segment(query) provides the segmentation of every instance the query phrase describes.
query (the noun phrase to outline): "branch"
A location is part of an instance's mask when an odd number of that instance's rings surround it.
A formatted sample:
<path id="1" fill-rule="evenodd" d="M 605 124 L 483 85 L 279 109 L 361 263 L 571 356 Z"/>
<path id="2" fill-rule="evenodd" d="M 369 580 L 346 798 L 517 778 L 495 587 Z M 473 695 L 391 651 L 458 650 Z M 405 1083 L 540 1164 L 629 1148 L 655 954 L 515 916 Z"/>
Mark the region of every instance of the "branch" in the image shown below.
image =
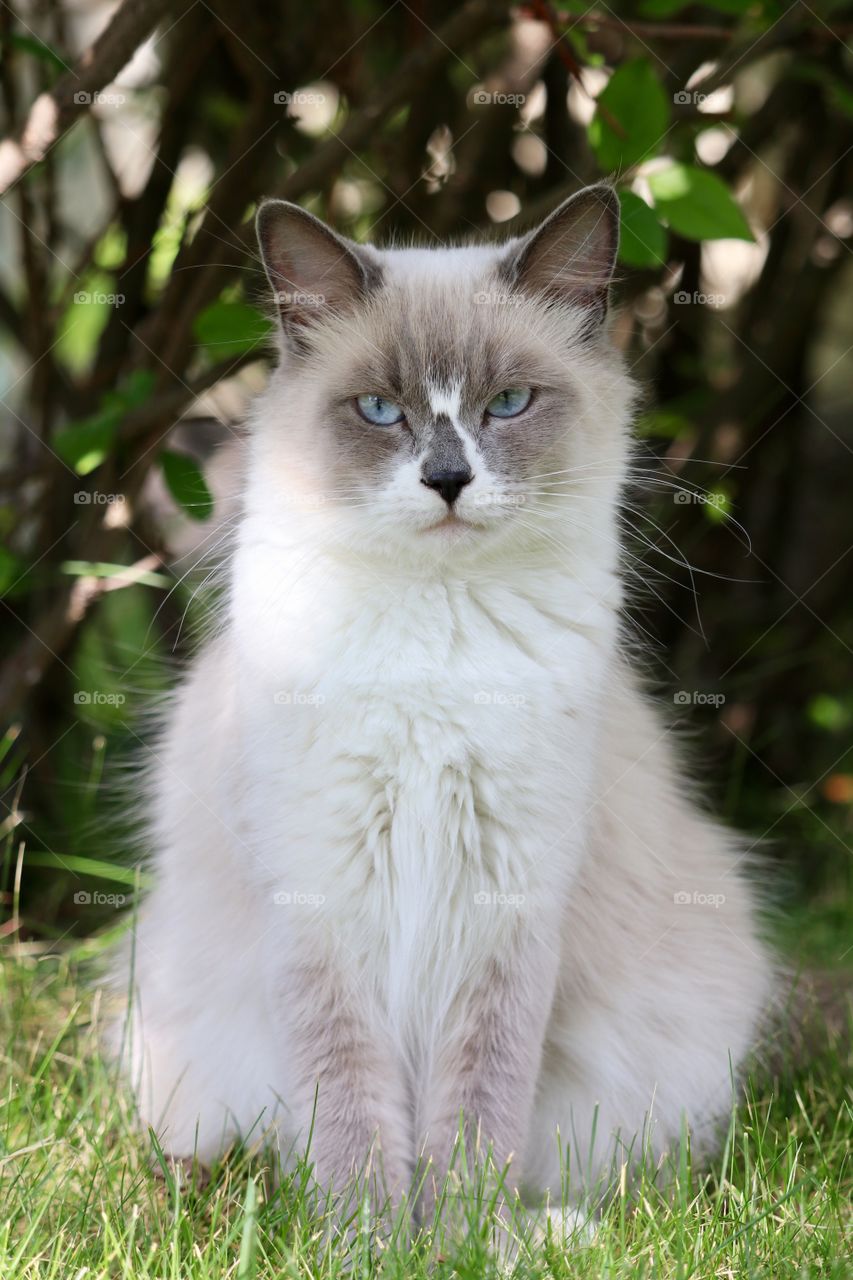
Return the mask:
<path id="1" fill-rule="evenodd" d="M 730 40 L 736 28 L 705 24 L 644 21 L 626 21 L 614 16 L 605 16 L 593 13 L 578 16 L 566 11 L 560 11 L 555 15 L 566 30 L 577 28 L 594 31 L 598 29 L 613 30 L 642 39 L 656 38 L 680 41 L 685 39 L 716 40 Z M 535 11 L 535 4 L 531 4 L 531 9 Z"/>
<path id="2" fill-rule="evenodd" d="M 168 290 L 151 322 L 140 331 L 146 345 L 157 351 L 167 367 L 177 369 L 195 314 L 216 295 L 222 276 L 239 263 L 242 255 L 255 253 L 254 227 L 252 220 L 230 231 L 250 195 L 258 193 L 259 151 L 248 152 L 244 143 L 236 150 L 244 156 L 232 164 L 217 184 L 203 222 L 186 252 L 176 260 Z M 423 42 L 401 61 L 396 70 L 363 106 L 351 112 L 338 134 L 333 134 L 281 183 L 275 195 L 293 201 L 310 191 L 321 189 L 328 178 L 337 174 L 343 162 L 365 144 L 373 141 L 384 119 L 401 104 L 409 102 L 420 86 L 432 76 L 440 65 L 487 31 L 505 22 L 511 6 L 511 0 L 468 0 L 438 30 L 426 29 Z M 207 263 L 202 256 L 211 242 L 220 261 Z M 194 274 L 190 289 L 180 273 L 190 267 Z M 258 129 L 253 123 L 246 134 L 257 139 Z M 212 227 L 215 239 L 210 242 L 206 235 Z M 267 146 L 272 149 L 272 135 Z"/>
<path id="3" fill-rule="evenodd" d="M 653 39 L 670 40 L 678 42 L 686 40 L 714 40 L 729 41 L 738 34 L 736 25 L 728 27 L 719 25 L 683 22 L 629 21 L 613 16 L 588 13 L 579 16 L 567 11 L 558 11 L 556 15 L 567 31 L 576 27 L 593 32 L 599 29 L 616 31 L 644 40 Z M 821 20 L 820 25 L 810 29 L 809 34 L 824 40 L 828 38 L 844 40 L 853 30 L 853 23 L 847 22 L 828 24 Z M 539 17 L 533 0 L 523 9 Z"/>
<path id="4" fill-rule="evenodd" d="M 564 32 L 560 30 L 561 24 L 560 17 L 548 0 L 531 0 L 531 8 L 536 18 L 546 24 L 550 29 L 555 42 L 554 46 L 556 54 L 569 74 L 574 78 L 581 90 L 591 102 L 595 102 L 599 113 L 617 137 L 625 138 L 625 128 L 612 114 L 605 103 L 597 100 L 587 87 L 583 74 L 584 70 Z"/>
<path id="5" fill-rule="evenodd" d="M 399 106 L 410 101 L 424 81 L 428 80 L 441 64 L 493 28 L 504 23 L 511 8 L 510 0 L 468 0 L 465 4 L 400 63 L 396 71 L 369 101 L 351 113 L 338 134 L 333 134 L 323 143 L 292 173 L 288 175 L 273 194 L 279 198 L 295 201 L 310 191 L 319 189 L 330 176 L 335 174 L 349 155 L 374 137 L 382 121 Z M 253 250 L 254 228 L 251 222 L 235 233 L 235 240 L 244 252 Z"/>
<path id="6" fill-rule="evenodd" d="M 8 294 L 0 289 L 0 322 L 14 339 L 19 342 L 24 349 L 28 351 L 26 335 L 22 331 L 22 319 L 17 309 Z"/>
<path id="7" fill-rule="evenodd" d="M 34 165 L 43 159 L 46 153 L 90 106 L 94 94 L 113 81 L 166 12 L 185 7 L 189 0 L 125 0 L 108 25 L 90 48 L 84 52 L 74 69 L 63 75 L 54 88 L 36 99 L 18 136 L 0 143 L 0 194 L 4 193 Z"/>
<path id="8" fill-rule="evenodd" d="M 231 360 L 221 361 L 193 379 L 183 382 L 157 395 L 127 414 L 120 428 L 120 439 L 127 444 L 138 441 L 152 432 L 176 424 L 184 412 L 195 400 L 221 380 L 235 376 L 242 368 L 265 359 L 265 350 L 260 346 L 244 353 Z"/>

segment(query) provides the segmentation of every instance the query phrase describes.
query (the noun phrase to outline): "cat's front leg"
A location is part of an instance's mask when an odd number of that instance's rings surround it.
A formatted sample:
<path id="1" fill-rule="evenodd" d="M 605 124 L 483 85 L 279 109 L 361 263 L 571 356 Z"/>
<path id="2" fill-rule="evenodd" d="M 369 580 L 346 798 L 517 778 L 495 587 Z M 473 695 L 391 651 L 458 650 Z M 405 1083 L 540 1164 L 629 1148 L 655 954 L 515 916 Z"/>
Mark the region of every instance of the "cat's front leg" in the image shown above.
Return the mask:
<path id="1" fill-rule="evenodd" d="M 558 965 L 556 948 L 530 936 L 518 939 L 512 950 L 492 959 L 462 986 L 441 1036 L 435 1065 L 421 1112 L 423 1118 L 421 1152 L 428 1165 L 421 1203 L 421 1221 L 430 1222 L 458 1142 L 461 1115 L 467 1165 L 488 1153 L 498 1174 L 508 1165 L 503 1194 L 511 1194 L 522 1176 L 517 1163 L 525 1146 L 548 1021 L 554 995 Z M 455 1169 L 460 1168 L 457 1149 Z"/>
<path id="2" fill-rule="evenodd" d="M 412 1182 L 413 1146 L 411 1109 L 403 1074 L 378 1008 L 340 961 L 325 958 L 289 965 L 279 997 L 289 1080 L 286 1100 L 296 1122 L 299 1143 L 306 1147 L 319 1186 L 332 1192 L 339 1212 L 345 1216 L 352 1208 L 354 1187 L 368 1193 L 374 1208 L 396 1207 Z"/>

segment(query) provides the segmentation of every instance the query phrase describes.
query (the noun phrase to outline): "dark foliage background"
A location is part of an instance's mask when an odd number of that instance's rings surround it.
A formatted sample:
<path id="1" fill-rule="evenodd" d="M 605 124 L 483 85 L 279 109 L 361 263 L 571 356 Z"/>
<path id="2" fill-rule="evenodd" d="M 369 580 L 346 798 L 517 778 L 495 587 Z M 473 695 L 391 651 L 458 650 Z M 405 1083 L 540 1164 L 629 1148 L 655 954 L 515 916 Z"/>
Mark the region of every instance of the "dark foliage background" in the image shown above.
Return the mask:
<path id="1" fill-rule="evenodd" d="M 645 390 L 638 459 L 641 477 L 625 514 L 640 567 L 629 625 L 645 643 L 650 683 L 695 725 L 693 750 L 718 809 L 767 844 L 789 940 L 838 962 L 850 906 L 853 595 L 850 590 L 853 454 L 850 302 L 853 156 L 852 7 L 833 1 L 721 0 L 507 5 L 499 0 L 317 0 L 310 6 L 282 0 L 125 0 L 121 6 L 31 0 L 16 11 L 1 5 L 0 286 L 0 529 L 0 698 L 4 853 L 0 929 L 19 943 L 36 947 L 101 923 L 135 884 L 127 815 L 104 780 L 146 759 L 139 714 L 154 703 L 202 622 L 209 589 L 197 561 L 234 510 L 228 464 L 249 396 L 262 384 L 269 355 L 251 216 L 263 194 L 296 199 L 354 238 L 445 240 L 459 235 L 512 232 L 533 222 L 566 195 L 604 174 L 617 180 L 624 218 L 616 332 Z"/>

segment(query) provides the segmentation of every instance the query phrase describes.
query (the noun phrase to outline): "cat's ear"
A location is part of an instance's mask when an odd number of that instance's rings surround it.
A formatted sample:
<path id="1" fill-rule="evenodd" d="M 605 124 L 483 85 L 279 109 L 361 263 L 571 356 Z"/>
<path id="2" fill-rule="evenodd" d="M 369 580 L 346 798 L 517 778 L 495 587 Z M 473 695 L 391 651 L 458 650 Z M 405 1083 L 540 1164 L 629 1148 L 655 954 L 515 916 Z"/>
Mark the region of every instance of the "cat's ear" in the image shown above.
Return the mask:
<path id="1" fill-rule="evenodd" d="M 285 334 L 298 339 L 313 324 L 332 313 L 340 312 L 356 304 L 376 281 L 379 269 L 361 248 L 339 236 L 316 217 L 294 204 L 278 200 L 266 200 L 259 208 L 256 221 L 258 241 L 266 272 L 272 288 Z"/>
<path id="2" fill-rule="evenodd" d="M 586 188 L 568 199 L 555 209 L 544 222 L 513 247 L 507 264 L 514 286 L 522 291 L 550 297 L 588 309 L 590 322 L 601 323 L 606 313 L 609 287 L 615 264 L 619 239 L 619 202 L 615 190 L 604 182 Z"/>

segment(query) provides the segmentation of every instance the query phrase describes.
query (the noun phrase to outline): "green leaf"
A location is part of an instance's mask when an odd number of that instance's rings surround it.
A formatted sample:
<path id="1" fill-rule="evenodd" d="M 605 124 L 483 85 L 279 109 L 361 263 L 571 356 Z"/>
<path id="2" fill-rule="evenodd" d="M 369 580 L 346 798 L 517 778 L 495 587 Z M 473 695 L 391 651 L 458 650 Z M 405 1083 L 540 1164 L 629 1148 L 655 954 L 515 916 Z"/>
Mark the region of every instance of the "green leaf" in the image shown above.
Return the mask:
<path id="1" fill-rule="evenodd" d="M 677 233 L 696 241 L 729 238 L 753 241 L 752 234 L 741 210 L 722 180 L 712 172 L 692 166 L 677 164 L 649 176 L 648 181 L 658 212 Z"/>
<path id="2" fill-rule="evenodd" d="M 853 119 L 853 91 L 840 77 L 835 75 L 822 63 L 816 61 L 797 65 L 789 73 L 795 78 L 815 83 L 822 87 L 828 103 L 840 114 Z"/>
<path id="3" fill-rule="evenodd" d="M 55 50 L 36 37 L 26 35 L 22 33 L 12 32 L 6 38 L 12 48 L 28 53 L 52 67 L 57 73 L 71 70 L 68 65 Z"/>
<path id="4" fill-rule="evenodd" d="M 631 191 L 621 191 L 619 195 L 620 205 L 620 234 L 619 259 L 629 265 L 641 267 L 656 267 L 664 262 L 666 250 L 666 233 L 654 212 L 644 200 Z"/>
<path id="5" fill-rule="evenodd" d="M 205 520 L 212 514 L 214 504 L 212 496 L 202 473 L 194 459 L 187 454 L 165 449 L 160 455 L 160 460 L 167 486 L 174 499 L 187 515 L 196 520 Z"/>
<path id="6" fill-rule="evenodd" d="M 616 71 L 598 98 L 596 111 L 588 129 L 588 137 L 603 171 L 622 170 L 640 161 L 655 150 L 666 132 L 670 113 L 669 102 L 649 62 L 643 58 L 625 64 Z"/>
<path id="7" fill-rule="evenodd" d="M 705 6 L 715 11 L 745 18 L 770 18 L 778 16 L 778 7 L 774 0 L 766 0 L 762 3 L 755 0 L 704 0 Z M 640 15 L 649 18 L 662 18 L 669 17 L 689 7 L 689 0 L 643 0 L 639 7 Z"/>
<path id="8" fill-rule="evenodd" d="M 27 851 L 25 857 L 26 865 L 54 868 L 72 872 L 76 874 L 99 878 L 125 885 L 147 887 L 152 883 L 151 878 L 140 870 L 82 856 L 45 851 Z"/>
<path id="9" fill-rule="evenodd" d="M 667 17 L 682 10 L 686 7 L 688 0 L 644 0 L 639 6 L 639 13 L 644 17 Z"/>
<path id="10" fill-rule="evenodd" d="M 6 595 L 25 573 L 27 568 L 13 552 L 0 544 L 0 596 Z"/>
<path id="11" fill-rule="evenodd" d="M 637 435 L 643 438 L 652 438 L 659 437 L 674 439 L 688 435 L 692 428 L 692 424 L 689 418 L 674 410 L 663 408 L 649 411 L 639 417 L 635 424 L 635 430 Z"/>
<path id="12" fill-rule="evenodd" d="M 139 369 L 133 371 L 115 394 L 123 409 L 135 408 L 146 402 L 153 390 L 156 382 L 154 371 Z"/>
<path id="13" fill-rule="evenodd" d="M 706 518 L 712 523 L 721 523 L 730 517 L 732 509 L 731 496 L 720 486 L 707 491 L 703 496 L 702 506 Z"/>
<path id="14" fill-rule="evenodd" d="M 194 335 L 204 347 L 211 349 L 211 355 L 221 358 L 240 355 L 259 346 L 268 339 L 274 327 L 255 307 L 243 302 L 218 301 L 212 304 L 196 316 L 193 326 Z"/>
<path id="15" fill-rule="evenodd" d="M 113 443 L 119 426 L 126 413 L 146 401 L 154 387 L 155 375 L 149 370 L 135 370 L 120 388 L 105 394 L 96 413 L 87 418 L 71 424 L 58 431 L 53 441 L 53 446 L 58 455 L 81 476 L 88 474 L 100 465 L 108 454 Z"/>
<path id="16" fill-rule="evenodd" d="M 114 440 L 121 414 L 111 410 L 105 410 L 88 419 L 68 426 L 56 433 L 53 446 L 58 455 L 81 476 L 87 475 L 98 467 L 106 457 Z"/>
<path id="17" fill-rule="evenodd" d="M 65 574 L 78 577 L 112 578 L 120 577 L 128 572 L 129 565 L 86 561 L 65 561 L 60 564 L 60 571 Z M 132 580 L 134 585 L 145 585 L 163 588 L 168 588 L 174 585 L 173 580 L 168 575 L 152 572 L 135 573 Z"/>
<path id="18" fill-rule="evenodd" d="M 753 20 L 760 19 L 767 19 L 779 16 L 780 10 L 778 5 L 767 0 L 757 3 L 753 0 L 704 0 L 705 5 L 714 11 Z"/>
<path id="19" fill-rule="evenodd" d="M 831 732 L 835 732 L 846 728 L 850 722 L 851 717 L 849 711 L 840 700 L 828 694 L 820 694 L 813 698 L 807 708 L 809 719 L 817 726 Z"/>
<path id="20" fill-rule="evenodd" d="M 237 1280 L 251 1280 L 256 1274 L 255 1256 L 257 1247 L 257 1192 L 254 1179 L 249 1176 L 243 1208 L 243 1222 L 237 1272 Z"/>

